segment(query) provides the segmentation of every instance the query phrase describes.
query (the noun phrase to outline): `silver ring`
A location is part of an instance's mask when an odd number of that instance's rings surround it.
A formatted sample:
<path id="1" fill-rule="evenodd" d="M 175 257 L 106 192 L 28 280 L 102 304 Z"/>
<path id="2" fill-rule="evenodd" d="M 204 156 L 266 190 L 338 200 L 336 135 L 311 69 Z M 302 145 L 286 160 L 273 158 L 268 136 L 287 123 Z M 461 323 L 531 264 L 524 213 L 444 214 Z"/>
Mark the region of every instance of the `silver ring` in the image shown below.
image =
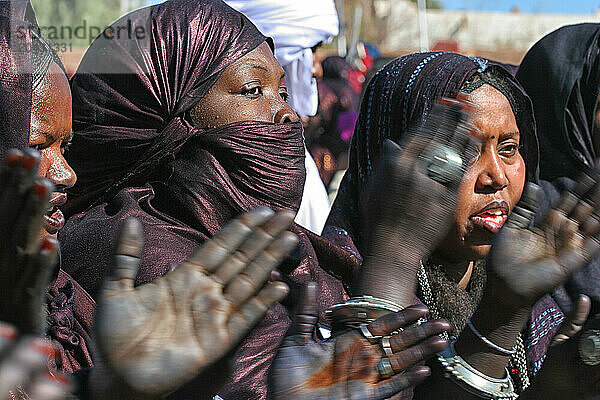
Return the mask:
<path id="1" fill-rule="evenodd" d="M 389 358 L 385 357 L 383 357 L 377 364 L 377 369 L 379 374 L 382 379 L 386 379 L 394 375 L 394 371 L 391 365 Z"/>
<path id="2" fill-rule="evenodd" d="M 450 148 L 439 145 L 426 148 L 420 156 L 425 162 L 427 167 L 428 175 L 431 179 L 443 184 L 447 184 L 457 179 L 461 176 L 462 172 L 463 161 L 460 155 Z"/>
<path id="3" fill-rule="evenodd" d="M 600 364 L 600 331 L 591 329 L 584 332 L 581 336 L 579 340 L 578 347 L 579 354 L 582 361 L 584 363 L 587 365 L 594 366 Z"/>
<path id="4" fill-rule="evenodd" d="M 367 327 L 367 324 L 364 324 L 364 323 L 359 325 L 359 327 L 360 331 L 365 338 L 366 339 L 372 344 L 375 344 L 380 343 L 379 342 L 382 337 L 382 336 L 373 336 Z"/>
<path id="5" fill-rule="evenodd" d="M 383 336 L 381 340 L 381 345 L 384 352 L 386 356 L 390 357 L 393 355 L 393 351 L 391 347 L 391 343 L 390 342 L 391 336 Z"/>

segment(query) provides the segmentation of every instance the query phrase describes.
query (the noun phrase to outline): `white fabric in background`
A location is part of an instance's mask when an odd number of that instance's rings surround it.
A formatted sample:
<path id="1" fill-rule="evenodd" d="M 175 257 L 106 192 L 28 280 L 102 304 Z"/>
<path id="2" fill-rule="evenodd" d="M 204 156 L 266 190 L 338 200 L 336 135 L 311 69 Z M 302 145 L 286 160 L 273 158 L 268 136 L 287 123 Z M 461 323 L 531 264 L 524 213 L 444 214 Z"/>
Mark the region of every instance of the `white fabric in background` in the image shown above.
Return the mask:
<path id="1" fill-rule="evenodd" d="M 306 176 L 302 200 L 297 214 L 295 220 L 296 223 L 315 233 L 320 235 L 323 229 L 330 211 L 330 205 L 327 191 L 319 175 L 317 166 L 307 150 L 305 149 L 306 156 L 305 160 Z"/>

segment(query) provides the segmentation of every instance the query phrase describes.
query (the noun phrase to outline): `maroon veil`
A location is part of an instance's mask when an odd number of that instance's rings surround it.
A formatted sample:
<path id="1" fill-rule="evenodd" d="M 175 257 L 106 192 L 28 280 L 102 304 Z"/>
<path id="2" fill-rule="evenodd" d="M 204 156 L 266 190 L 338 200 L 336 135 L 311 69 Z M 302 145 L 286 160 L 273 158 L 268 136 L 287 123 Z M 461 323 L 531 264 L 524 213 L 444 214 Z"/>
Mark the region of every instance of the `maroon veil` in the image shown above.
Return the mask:
<path id="1" fill-rule="evenodd" d="M 301 123 L 239 122 L 208 130 L 195 129 L 188 121 L 187 112 L 204 96 L 226 67 L 267 40 L 243 15 L 216 0 L 171 0 L 161 4 L 135 11 L 116 22 L 93 42 L 72 81 L 74 126 L 75 136 L 66 158 L 78 174 L 78 181 L 71 191 L 68 213 L 72 215 L 59 236 L 63 257 L 63 268 L 95 298 L 110 267 L 117 232 L 124 219 L 133 215 L 143 223 L 145 238 L 144 252 L 136 284 L 144 284 L 162 276 L 181 262 L 232 218 L 261 204 L 276 209 L 298 209 L 304 180 L 304 150 Z M 266 374 L 276 350 L 291 323 L 288 308 L 277 304 L 248 336 L 232 359 L 230 376 L 224 368 L 214 367 L 210 370 L 228 381 L 218 393 L 223 397 L 253 399 L 266 397 Z M 312 280 L 321 286 L 320 306 L 323 310 L 343 300 L 344 292 L 339 281 L 318 266 L 316 250 L 324 253 L 318 259 L 329 260 L 340 270 L 347 266 L 337 261 L 343 252 L 298 227 L 293 228 L 300 238 L 300 246 L 281 269 L 294 294 L 300 284 Z M 177 393 L 193 393 L 197 398 L 212 394 L 208 377 L 200 377 Z M 132 36 L 127 35 L 127 27 L 131 27 Z M 295 304 L 292 295 L 287 304 Z"/>

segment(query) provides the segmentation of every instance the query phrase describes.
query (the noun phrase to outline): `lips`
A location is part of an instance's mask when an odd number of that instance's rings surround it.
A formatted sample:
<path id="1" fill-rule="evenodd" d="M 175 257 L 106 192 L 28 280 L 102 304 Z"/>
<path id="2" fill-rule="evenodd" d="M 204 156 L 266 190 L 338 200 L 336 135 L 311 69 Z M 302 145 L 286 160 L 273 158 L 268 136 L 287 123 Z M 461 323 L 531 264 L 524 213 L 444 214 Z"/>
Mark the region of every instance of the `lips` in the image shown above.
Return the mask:
<path id="1" fill-rule="evenodd" d="M 44 226 L 47 232 L 51 234 L 54 234 L 64 226 L 65 222 L 65 218 L 62 212 L 58 207 L 66 203 L 67 199 L 67 194 L 60 192 L 53 192 L 53 193 L 49 202 L 49 207 L 44 217 Z"/>
<path id="2" fill-rule="evenodd" d="M 490 203 L 470 217 L 470 220 L 477 226 L 494 234 L 497 233 L 507 220 L 509 211 L 508 204 L 504 201 L 495 201 Z"/>

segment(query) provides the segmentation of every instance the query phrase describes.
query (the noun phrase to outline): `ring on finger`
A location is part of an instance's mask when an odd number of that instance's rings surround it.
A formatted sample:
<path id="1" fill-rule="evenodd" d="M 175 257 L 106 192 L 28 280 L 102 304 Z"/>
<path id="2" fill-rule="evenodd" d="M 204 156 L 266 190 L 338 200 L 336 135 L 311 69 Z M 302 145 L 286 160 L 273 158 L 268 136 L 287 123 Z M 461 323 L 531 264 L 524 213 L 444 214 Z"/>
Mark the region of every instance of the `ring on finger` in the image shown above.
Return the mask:
<path id="1" fill-rule="evenodd" d="M 364 338 L 372 344 L 377 344 L 381 340 L 382 336 L 377 335 L 373 335 L 369 330 L 366 324 L 362 323 L 364 324 L 360 324 L 359 328 Z"/>
<path id="2" fill-rule="evenodd" d="M 391 341 L 390 343 L 391 336 L 383 336 L 381 340 L 381 345 L 385 355 L 389 357 L 393 355 L 393 351 L 391 347 Z"/>
<path id="3" fill-rule="evenodd" d="M 428 148 L 419 156 L 427 162 L 427 171 L 430 178 L 442 184 L 447 184 L 453 181 L 461 175 L 463 162 L 461 156 L 448 147 L 439 145 Z"/>
<path id="4" fill-rule="evenodd" d="M 382 379 L 386 379 L 394 375 L 394 371 L 392 367 L 391 363 L 388 357 L 383 357 L 377 364 L 377 370 L 379 374 Z"/>

